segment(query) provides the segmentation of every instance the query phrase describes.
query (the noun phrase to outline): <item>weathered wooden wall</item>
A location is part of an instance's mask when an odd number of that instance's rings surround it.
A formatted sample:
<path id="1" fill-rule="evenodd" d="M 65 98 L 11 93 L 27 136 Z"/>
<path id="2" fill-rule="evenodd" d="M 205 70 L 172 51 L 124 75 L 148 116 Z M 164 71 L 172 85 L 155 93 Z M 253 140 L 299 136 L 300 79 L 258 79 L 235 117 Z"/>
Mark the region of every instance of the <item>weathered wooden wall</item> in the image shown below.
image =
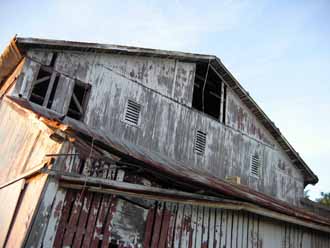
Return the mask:
<path id="1" fill-rule="evenodd" d="M 49 138 L 49 133 L 45 132 L 46 127 L 43 129 L 42 124 L 38 124 L 38 122 L 33 120 L 33 118 L 29 119 L 29 116 L 14 109 L 5 100 L 0 103 L 0 113 L 1 117 L 0 122 L 0 184 L 2 184 L 13 179 L 23 173 L 41 164 L 45 159 L 45 155 L 49 153 L 55 153 L 59 148 L 59 144 Z"/>
<path id="2" fill-rule="evenodd" d="M 271 136 L 234 95 L 228 90 L 227 118 L 229 123 L 225 125 L 191 108 L 195 64 L 168 59 L 85 53 L 71 53 L 67 52 L 59 54 L 54 68 L 71 80 L 75 78 L 92 85 L 91 94 L 84 122 L 94 128 L 113 133 L 124 139 L 168 156 L 184 163 L 188 166 L 202 168 L 220 178 L 228 176 L 240 176 L 242 183 L 262 192 L 297 205 L 303 194 L 304 183 L 302 174 L 290 161 Z M 141 116 L 141 124 L 137 127 L 131 126 L 122 121 L 127 99 L 131 99 L 142 105 Z M 193 152 L 195 134 L 198 129 L 207 133 L 206 154 L 200 157 Z M 28 62 L 33 64 L 25 72 L 26 81 L 17 87 L 16 93 L 21 92 L 24 96 L 29 90 L 29 84 L 39 64 L 35 62 Z M 250 168 L 251 156 L 257 152 L 261 158 L 262 170 L 260 178 L 250 177 Z M 32 52 L 27 55 L 37 61 L 44 63 L 50 63 L 50 52 Z"/>
<path id="3" fill-rule="evenodd" d="M 6 242 L 5 247 L 20 247 L 23 245 L 28 234 L 35 216 L 37 207 L 41 199 L 42 194 L 47 177 L 47 175 L 38 175 L 27 180 L 26 184 L 20 195 L 18 204 L 17 204 L 15 209 L 15 213 L 11 221 L 11 227 L 8 233 Z"/>
<path id="4" fill-rule="evenodd" d="M 26 173 L 40 166 L 45 159 L 46 154 L 58 152 L 60 145 L 48 137 L 50 134 L 48 128 L 18 109 L 3 98 L 0 103 L 0 141 L 0 185 L 3 185 L 0 191 L 1 210 L 0 221 L 1 236 L 0 241 L 0 246 L 5 245 L 5 247 L 20 247 L 24 241 L 29 230 L 44 187 L 47 176 L 43 175 L 31 177 L 27 180 L 22 180 L 11 183 L 5 186 L 4 185 Z"/>
<path id="5" fill-rule="evenodd" d="M 0 189 L 0 196 L 1 202 L 4 204 L 0 204 L 0 225 L 1 229 L 0 236 L 0 247 L 3 247 L 6 241 L 7 234 L 10 229 L 11 224 L 13 216 L 14 216 L 16 207 L 20 196 L 25 184 L 25 179 L 22 179 L 18 181 Z"/>

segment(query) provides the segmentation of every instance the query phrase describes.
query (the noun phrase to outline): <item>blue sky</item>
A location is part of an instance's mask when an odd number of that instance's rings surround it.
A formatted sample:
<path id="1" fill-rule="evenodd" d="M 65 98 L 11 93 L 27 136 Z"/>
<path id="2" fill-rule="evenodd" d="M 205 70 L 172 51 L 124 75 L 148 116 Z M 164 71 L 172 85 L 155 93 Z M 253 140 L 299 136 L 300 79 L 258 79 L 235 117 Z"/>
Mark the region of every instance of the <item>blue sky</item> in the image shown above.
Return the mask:
<path id="1" fill-rule="evenodd" d="M 317 197 L 320 191 L 330 191 L 330 36 L 330 0 L 292 1 L 271 1 L 265 0 L 243 1 L 134 1 L 88 0 L 70 1 L 63 0 L 53 1 L 10 1 L 0 0 L 1 13 L 0 20 L 0 49 L 2 50 L 15 34 L 21 36 L 85 41 L 131 45 L 155 48 L 214 54 L 218 56 L 264 110 L 319 177 L 320 181 L 315 187 L 309 187 L 312 197 Z"/>

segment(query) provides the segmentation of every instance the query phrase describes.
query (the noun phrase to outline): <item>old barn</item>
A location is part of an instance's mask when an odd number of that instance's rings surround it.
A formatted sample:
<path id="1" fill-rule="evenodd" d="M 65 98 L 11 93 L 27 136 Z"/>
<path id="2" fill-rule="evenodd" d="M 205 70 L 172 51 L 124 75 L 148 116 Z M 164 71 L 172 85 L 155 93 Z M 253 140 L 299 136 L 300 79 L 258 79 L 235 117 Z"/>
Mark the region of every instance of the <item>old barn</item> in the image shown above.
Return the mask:
<path id="1" fill-rule="evenodd" d="M 317 183 L 318 178 L 249 94 L 216 56 L 101 44 L 15 37 L 2 53 L 0 60 L 0 233 L 0 247 L 163 247 L 256 248 L 269 247 L 330 248 L 330 217 L 329 210 L 303 200 L 305 185 Z"/>

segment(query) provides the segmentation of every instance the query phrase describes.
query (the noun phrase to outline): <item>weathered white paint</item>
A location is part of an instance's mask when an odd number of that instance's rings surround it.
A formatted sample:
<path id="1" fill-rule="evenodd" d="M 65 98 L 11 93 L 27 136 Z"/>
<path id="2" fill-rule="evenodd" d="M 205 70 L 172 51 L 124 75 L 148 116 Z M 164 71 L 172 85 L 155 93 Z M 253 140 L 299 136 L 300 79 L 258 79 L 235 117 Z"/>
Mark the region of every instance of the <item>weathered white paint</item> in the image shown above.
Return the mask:
<path id="1" fill-rule="evenodd" d="M 136 56 L 67 52 L 58 54 L 58 59 L 55 66 L 56 70 L 72 80 L 76 78 L 92 85 L 90 97 L 84 120 L 91 127 L 116 134 L 120 138 L 167 156 L 188 166 L 207 171 L 222 179 L 228 176 L 241 176 L 241 183 L 249 186 L 254 189 L 293 204 L 299 205 L 299 200 L 303 195 L 303 175 L 291 162 L 285 153 L 279 147 L 274 139 L 256 118 L 229 88 L 227 92 L 227 119 L 226 126 L 202 113 L 191 108 L 195 64 L 178 61 L 171 59 L 165 59 Z M 131 99 L 142 105 L 140 117 L 141 121 L 138 127 L 131 126 L 122 121 L 127 99 Z M 200 157 L 194 153 L 194 137 L 196 130 L 201 130 L 207 133 L 207 141 L 205 155 Z M 250 176 L 250 165 L 251 157 L 253 153 L 258 153 L 261 159 L 261 174 L 259 178 Z M 46 60 L 47 54 L 38 61 Z M 30 81 L 34 77 L 28 76 Z"/>
<path id="2" fill-rule="evenodd" d="M 55 197 L 54 203 L 53 203 L 50 217 L 48 223 L 44 238 L 43 239 L 43 247 L 53 247 L 53 245 L 57 228 L 61 217 L 63 207 L 66 207 L 63 205 L 66 194 L 66 190 L 64 189 L 59 189 Z"/>

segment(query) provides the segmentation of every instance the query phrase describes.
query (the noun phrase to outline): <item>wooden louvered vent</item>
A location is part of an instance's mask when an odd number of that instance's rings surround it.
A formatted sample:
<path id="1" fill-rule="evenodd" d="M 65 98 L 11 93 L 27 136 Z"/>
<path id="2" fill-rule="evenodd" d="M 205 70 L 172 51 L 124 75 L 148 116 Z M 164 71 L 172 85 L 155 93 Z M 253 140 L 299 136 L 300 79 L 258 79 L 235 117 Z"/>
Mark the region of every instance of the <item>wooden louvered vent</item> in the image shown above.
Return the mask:
<path id="1" fill-rule="evenodd" d="M 259 154 L 255 154 L 253 155 L 252 155 L 251 159 L 251 163 L 250 174 L 253 176 L 259 177 L 260 173 L 260 159 L 258 155 Z"/>
<path id="2" fill-rule="evenodd" d="M 141 109 L 141 105 L 136 102 L 132 100 L 128 100 L 127 103 L 125 113 L 125 117 L 124 119 L 126 123 L 137 126 L 138 124 L 139 126 L 140 113 Z"/>
<path id="3" fill-rule="evenodd" d="M 197 131 L 196 133 L 195 142 L 194 150 L 197 155 L 203 156 L 205 152 L 206 142 L 207 134 L 201 131 Z"/>

